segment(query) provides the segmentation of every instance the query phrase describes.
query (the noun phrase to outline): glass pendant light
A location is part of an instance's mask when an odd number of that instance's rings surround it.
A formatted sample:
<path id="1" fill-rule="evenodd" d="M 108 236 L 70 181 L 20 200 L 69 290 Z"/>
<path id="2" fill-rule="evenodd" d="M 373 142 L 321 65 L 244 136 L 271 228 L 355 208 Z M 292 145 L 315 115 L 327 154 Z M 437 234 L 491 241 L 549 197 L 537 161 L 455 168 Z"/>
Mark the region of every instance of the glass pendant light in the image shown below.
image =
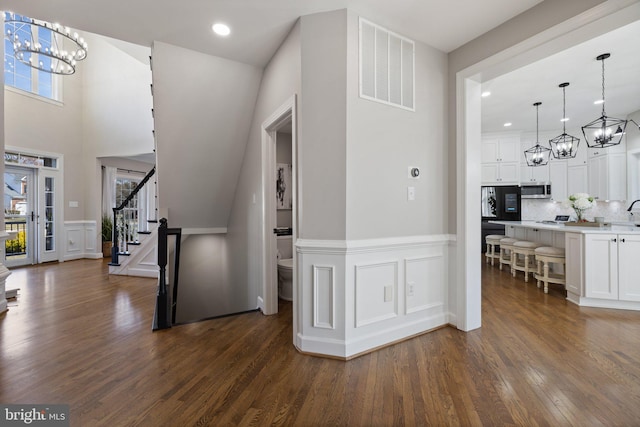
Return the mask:
<path id="1" fill-rule="evenodd" d="M 563 133 L 549 141 L 553 156 L 560 159 L 565 158 L 575 158 L 576 156 L 580 139 L 566 133 L 566 122 L 568 119 L 566 115 L 566 96 L 565 90 L 570 83 L 566 82 L 559 85 L 559 86 L 563 91 L 563 116 L 562 120 L 563 124 Z"/>
<path id="2" fill-rule="evenodd" d="M 542 102 L 537 102 L 533 104 L 536 108 L 536 144 L 532 147 L 524 151 L 525 158 L 528 166 L 534 167 L 547 165 L 549 161 L 551 154 L 551 149 L 540 145 L 539 141 L 538 128 L 539 130 L 538 121 L 538 109 Z"/>

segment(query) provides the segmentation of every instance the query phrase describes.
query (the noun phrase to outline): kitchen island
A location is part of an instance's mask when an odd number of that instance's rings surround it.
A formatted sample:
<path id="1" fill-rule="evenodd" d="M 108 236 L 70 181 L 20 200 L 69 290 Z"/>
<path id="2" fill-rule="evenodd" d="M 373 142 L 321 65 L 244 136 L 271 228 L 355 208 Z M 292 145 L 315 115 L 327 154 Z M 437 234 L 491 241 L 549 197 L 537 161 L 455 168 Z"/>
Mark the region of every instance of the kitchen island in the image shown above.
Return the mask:
<path id="1" fill-rule="evenodd" d="M 552 224 L 530 221 L 494 221 L 505 226 L 505 234 L 516 239 L 539 242 L 549 246 L 565 248 L 566 264 L 566 283 L 567 299 L 576 304 L 582 306 L 636 310 L 640 310 L 640 227 L 632 225 L 611 225 L 600 227 L 567 226 L 563 224 Z"/>

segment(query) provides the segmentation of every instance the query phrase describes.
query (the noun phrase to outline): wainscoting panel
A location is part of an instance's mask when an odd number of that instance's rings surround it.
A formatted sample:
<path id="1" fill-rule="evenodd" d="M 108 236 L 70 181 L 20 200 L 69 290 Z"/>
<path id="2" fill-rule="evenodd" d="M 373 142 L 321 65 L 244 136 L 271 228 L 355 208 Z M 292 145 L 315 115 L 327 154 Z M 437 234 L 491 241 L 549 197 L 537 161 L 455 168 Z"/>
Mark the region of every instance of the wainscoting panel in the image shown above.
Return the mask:
<path id="1" fill-rule="evenodd" d="M 443 306 L 445 301 L 443 274 L 444 263 L 442 254 L 428 257 L 405 259 L 405 299 L 406 314 L 427 310 L 433 307 Z"/>
<path id="2" fill-rule="evenodd" d="M 371 350 L 448 324 L 452 315 L 449 305 L 449 296 L 456 296 L 449 283 L 452 270 L 449 260 L 456 237 L 448 235 L 434 235 L 350 241 L 333 241 L 300 239 L 296 242 L 297 258 L 297 334 L 294 345 L 304 352 L 349 358 Z"/>
<path id="3" fill-rule="evenodd" d="M 397 316 L 398 312 L 398 262 L 385 262 L 376 264 L 360 265 L 355 265 L 355 328 L 389 319 Z"/>
<path id="4" fill-rule="evenodd" d="M 333 266 L 329 266 L 313 265 L 313 307 L 314 321 L 313 326 L 318 328 L 335 329 L 335 274 Z"/>
<path id="5" fill-rule="evenodd" d="M 102 248 L 97 248 L 98 234 L 96 221 L 86 220 L 88 221 L 65 221 L 64 226 L 64 249 L 63 260 L 66 261 L 84 258 L 98 259 L 103 257 L 102 252 Z"/>

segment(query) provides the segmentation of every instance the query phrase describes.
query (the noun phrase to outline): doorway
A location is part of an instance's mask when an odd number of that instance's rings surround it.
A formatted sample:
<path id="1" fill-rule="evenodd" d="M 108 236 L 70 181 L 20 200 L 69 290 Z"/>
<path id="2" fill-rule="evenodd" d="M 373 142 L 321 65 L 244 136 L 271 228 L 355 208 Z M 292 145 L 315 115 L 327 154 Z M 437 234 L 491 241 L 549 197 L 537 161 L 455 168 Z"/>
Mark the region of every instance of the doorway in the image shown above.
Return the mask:
<path id="1" fill-rule="evenodd" d="M 298 234 L 299 212 L 297 203 L 299 192 L 297 152 L 296 99 L 294 95 L 272 114 L 262 125 L 262 186 L 264 219 L 263 224 L 263 302 L 262 309 L 264 314 L 268 315 L 278 313 L 278 231 L 278 213 L 282 212 L 281 217 L 287 216 L 285 212 L 289 211 L 290 227 L 288 221 L 285 228 L 290 228 L 292 251 L 291 266 L 292 283 L 291 296 L 293 305 L 294 337 L 297 332 L 296 326 L 297 316 L 297 292 L 296 251 L 295 246 Z M 291 154 L 280 158 L 288 170 L 288 159 L 290 159 L 290 192 L 282 191 L 277 195 L 276 187 L 278 167 L 277 147 L 278 133 L 281 141 L 286 140 L 280 154 L 284 156 L 284 147 L 290 147 Z M 278 210 L 278 204 L 284 208 L 286 204 L 287 209 Z M 291 198 L 290 203 L 287 194 Z M 280 196 L 284 196 L 281 201 Z"/>
<path id="2" fill-rule="evenodd" d="M 35 191 L 33 170 L 29 168 L 6 166 L 4 174 L 5 187 L 4 193 L 5 229 L 11 237 L 5 242 L 5 259 L 4 264 L 9 267 L 29 265 L 34 263 L 34 242 L 36 221 L 35 214 Z"/>
<path id="3" fill-rule="evenodd" d="M 5 243 L 4 264 L 10 268 L 58 260 L 59 256 L 58 239 L 60 232 L 61 189 L 62 185 L 57 168 L 60 159 L 45 158 L 37 158 L 33 165 L 25 166 L 9 164 L 5 164 L 4 180 L 5 184 L 4 195 L 5 229 L 10 236 Z M 17 158 L 26 159 L 31 157 L 22 154 Z M 14 154 L 8 153 L 9 159 Z"/>

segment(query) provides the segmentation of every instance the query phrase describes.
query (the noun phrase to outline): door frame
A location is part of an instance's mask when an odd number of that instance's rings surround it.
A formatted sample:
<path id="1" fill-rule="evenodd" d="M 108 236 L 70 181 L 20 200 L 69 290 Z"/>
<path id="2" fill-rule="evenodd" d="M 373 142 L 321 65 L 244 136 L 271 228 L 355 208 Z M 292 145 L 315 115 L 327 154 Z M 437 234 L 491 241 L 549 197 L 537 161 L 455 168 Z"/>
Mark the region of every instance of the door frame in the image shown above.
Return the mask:
<path id="1" fill-rule="evenodd" d="M 621 2 L 607 1 L 504 50 L 457 72 L 455 76 L 455 100 L 456 188 L 456 264 L 466 266 L 457 270 L 455 295 L 456 307 L 456 325 L 459 330 L 468 331 L 481 327 L 481 258 L 477 253 L 477 244 L 481 236 L 481 223 L 478 213 L 479 209 L 481 173 L 480 163 L 481 119 L 481 102 L 480 91 L 482 83 L 562 51 L 627 24 L 640 20 L 640 3 L 631 1 Z"/>
<path id="2" fill-rule="evenodd" d="M 293 304 L 294 338 L 296 333 L 298 299 L 297 284 L 297 252 L 295 248 L 300 221 L 299 195 L 300 190 L 298 168 L 299 170 L 297 135 L 297 102 L 295 93 L 269 116 L 262 124 L 261 130 L 262 138 L 262 206 L 263 227 L 262 234 L 262 282 L 263 311 L 265 315 L 276 314 L 278 310 L 277 260 L 277 240 L 273 230 L 276 226 L 276 196 L 275 192 L 276 134 L 279 128 L 284 124 L 291 121 L 292 131 L 292 192 L 293 200 L 292 213 L 293 271 L 293 281 L 292 292 Z"/>
<path id="3" fill-rule="evenodd" d="M 3 152 L 13 152 L 31 156 L 56 159 L 56 168 L 51 167 L 23 164 L 3 163 L 4 171 L 8 167 L 28 168 L 34 170 L 34 186 L 37 190 L 35 202 L 38 216 L 44 217 L 44 206 L 41 206 L 40 200 L 44 177 L 52 177 L 55 179 L 54 202 L 55 221 L 54 222 L 54 237 L 55 257 L 48 257 L 43 254 L 42 249 L 45 242 L 34 241 L 34 256 L 32 260 L 32 264 L 51 261 L 64 262 L 65 249 L 63 246 L 65 232 L 64 225 L 64 155 L 59 153 L 42 151 L 21 147 L 6 145 Z M 43 235 L 44 223 L 37 222 L 34 228 L 34 235 Z M 2 257 L 2 263 L 4 263 L 6 256 L 4 245 L 3 244 L 1 249 Z"/>

